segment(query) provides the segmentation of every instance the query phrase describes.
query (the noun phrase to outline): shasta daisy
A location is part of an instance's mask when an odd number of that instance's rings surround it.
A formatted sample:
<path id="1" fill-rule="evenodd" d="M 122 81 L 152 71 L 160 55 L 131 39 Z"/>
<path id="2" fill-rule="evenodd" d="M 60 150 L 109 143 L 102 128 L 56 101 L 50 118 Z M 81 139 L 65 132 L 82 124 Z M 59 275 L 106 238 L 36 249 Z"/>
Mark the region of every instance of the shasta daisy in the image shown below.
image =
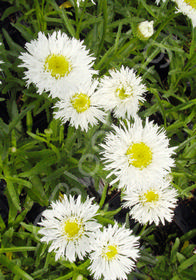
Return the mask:
<path id="1" fill-rule="evenodd" d="M 87 198 L 83 204 L 81 201 L 81 195 L 75 201 L 71 194 L 68 198 L 65 194 L 61 201 L 52 202 L 51 209 L 45 210 L 42 214 L 42 220 L 40 224 L 43 228 L 39 230 L 39 233 L 43 235 L 41 239 L 42 243 L 44 241 L 50 243 L 49 252 L 54 251 L 56 254 L 55 258 L 57 261 L 60 257 L 64 257 L 71 262 L 75 261 L 77 256 L 81 261 L 88 251 L 90 253 L 90 242 L 93 237 L 94 233 L 98 230 L 100 226 L 93 217 L 95 216 L 99 206 L 91 204 L 93 199 Z"/>
<path id="2" fill-rule="evenodd" d="M 137 118 L 131 126 L 129 121 L 126 122 L 127 126 L 122 122 L 120 127 L 113 125 L 113 131 L 108 133 L 105 139 L 105 143 L 101 145 L 103 149 L 101 153 L 103 156 L 103 160 L 105 164 L 105 169 L 110 171 L 108 177 L 113 174 L 117 177 L 110 183 L 112 184 L 120 180 L 120 184 L 119 187 L 124 187 L 124 185 L 140 184 L 144 184 L 148 181 L 155 182 L 168 173 L 174 165 L 174 159 L 171 157 L 174 153 L 174 148 L 169 147 L 169 142 L 164 129 L 146 119 L 145 127 L 142 124 L 142 119 Z"/>
<path id="3" fill-rule="evenodd" d="M 72 89 L 81 82 L 88 81 L 96 71 L 92 70 L 91 68 L 94 58 L 89 55 L 89 51 L 85 47 L 82 42 L 73 38 L 70 39 L 65 33 L 57 32 L 56 31 L 47 37 L 41 32 L 38 33 L 38 38 L 25 45 L 27 52 L 22 53 L 19 57 L 23 62 L 20 66 L 27 68 L 25 72 L 25 78 L 27 81 L 27 85 L 34 83 L 37 87 L 39 93 L 41 94 L 44 90 L 49 91 L 52 97 L 59 97 L 63 88 L 65 95 L 68 90 Z"/>
<path id="4" fill-rule="evenodd" d="M 56 103 L 55 108 L 57 108 L 57 112 L 55 114 L 55 118 L 60 118 L 64 124 L 66 121 L 70 121 L 70 125 L 75 127 L 77 129 L 79 126 L 83 130 L 87 131 L 90 125 L 96 125 L 99 121 L 103 122 L 104 120 L 105 113 L 99 108 L 98 103 L 99 97 L 96 92 L 96 88 L 98 83 L 96 80 L 92 82 L 91 81 L 84 83 L 80 84 L 75 90 L 70 90 L 65 97 L 60 100 L 60 101 Z"/>
<path id="5" fill-rule="evenodd" d="M 154 222 L 157 226 L 160 222 L 164 225 L 165 221 L 171 222 L 172 218 L 174 214 L 174 208 L 176 207 L 177 199 L 177 190 L 170 186 L 170 181 L 162 179 L 153 184 L 147 183 L 143 185 L 133 185 L 125 190 L 123 194 L 123 201 L 124 199 L 123 207 L 127 207 L 130 208 L 130 215 L 141 224 L 145 224 L 149 223 L 150 224 Z"/>
<path id="6" fill-rule="evenodd" d="M 105 280 L 127 279 L 127 274 L 131 272 L 135 266 L 135 262 L 139 256 L 139 244 L 138 239 L 140 238 L 133 235 L 131 230 L 125 229 L 125 226 L 119 227 L 117 223 L 115 222 L 114 226 L 109 225 L 108 228 L 104 227 L 102 231 L 97 231 L 93 242 L 91 247 L 92 251 L 90 255 L 91 265 L 90 263 L 89 269 L 95 280 L 102 279 L 101 276 Z"/>
<path id="7" fill-rule="evenodd" d="M 144 101 L 143 95 L 146 91 L 146 88 L 142 81 L 141 77 L 137 76 L 134 70 L 127 67 L 122 66 L 120 71 L 114 70 L 109 71 L 110 76 L 105 76 L 101 79 L 99 88 L 98 92 L 100 96 L 99 104 L 105 109 L 110 111 L 114 110 L 115 117 L 130 118 L 131 116 L 135 117 L 139 107 L 139 101 Z"/>

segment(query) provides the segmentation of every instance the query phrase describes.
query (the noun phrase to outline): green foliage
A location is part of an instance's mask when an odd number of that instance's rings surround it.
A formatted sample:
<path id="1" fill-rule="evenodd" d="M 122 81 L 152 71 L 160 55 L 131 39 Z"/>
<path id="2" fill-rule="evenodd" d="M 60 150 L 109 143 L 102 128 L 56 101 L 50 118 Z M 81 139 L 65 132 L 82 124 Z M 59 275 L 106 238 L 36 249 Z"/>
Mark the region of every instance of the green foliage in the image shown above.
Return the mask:
<path id="1" fill-rule="evenodd" d="M 60 7 L 55 0 L 41 1 L 13 0 L 7 1 L 10 5 L 1 16 L 1 22 L 8 18 L 13 29 L 20 34 L 21 42 L 17 42 L 3 27 L 1 39 L 6 47 L 0 46 L 1 66 L 1 102 L 7 111 L 4 118 L 0 118 L 0 179 L 6 183 L 5 195 L 8 201 L 9 211 L 7 224 L 0 216 L 0 278 L 5 280 L 34 279 L 60 280 L 71 279 L 87 279 L 89 260 L 72 264 L 63 260 L 55 261 L 54 253 L 48 253 L 48 246 L 40 241 L 38 225 L 28 221 L 27 215 L 35 203 L 46 207 L 63 193 L 87 195 L 87 184 L 80 180 L 86 177 L 93 178 L 95 189 L 100 192 L 101 178 L 105 182 L 100 203 L 101 210 L 96 219 L 103 224 L 113 223 L 114 216 L 120 212 L 120 208 L 109 212 L 106 199 L 109 194 L 107 176 L 99 159 L 100 145 L 114 120 L 112 116 L 108 116 L 107 123 L 92 128 L 86 133 L 71 127 L 62 126 L 59 120 L 54 120 L 52 114 L 55 101 L 46 94 L 38 95 L 32 85 L 26 88 L 24 78 L 24 69 L 19 66 L 21 62 L 18 57 L 24 50 L 22 42 L 35 39 L 39 31 L 51 33 L 55 30 L 60 30 L 77 39 L 81 39 L 96 59 L 94 68 L 99 71 L 100 76 L 107 74 L 109 69 L 125 65 L 135 69 L 143 77 L 148 89 L 147 101 L 143 103 L 139 114 L 142 118 L 149 117 L 159 122 L 166 130 L 171 146 L 176 146 L 176 166 L 172 171 L 174 186 L 178 191 L 181 198 L 191 197 L 196 185 L 196 102 L 195 94 L 196 56 L 196 30 L 182 14 L 175 13 L 175 6 L 172 2 L 155 5 L 154 1 L 98 0 L 95 5 L 86 0 L 80 7 L 75 6 L 75 1 L 71 1 L 72 8 Z M 140 258 L 135 271 L 128 279 L 166 279 L 176 280 L 195 279 L 196 267 L 196 257 L 191 239 L 196 235 L 194 230 L 182 236 L 168 237 L 163 255 L 156 254 L 157 243 L 153 234 L 154 228 L 149 227 L 141 232 L 142 245 Z M 133 33 L 133 25 L 143 20 L 154 20 L 155 33 L 147 42 L 140 41 Z M 47 122 L 42 132 L 34 119 L 39 118 L 43 113 Z M 138 227 L 134 227 L 134 233 L 138 234 Z M 157 67 L 162 71 L 162 78 Z"/>
<path id="2" fill-rule="evenodd" d="M 194 244 L 190 244 L 189 241 L 182 236 L 181 238 L 176 237 L 175 239 L 171 240 L 171 237 L 168 236 L 168 238 L 165 249 L 164 254 L 155 256 L 153 266 L 150 262 L 147 266 L 148 260 L 142 262 L 143 258 L 141 258 L 137 265 L 139 270 L 143 272 L 140 277 L 140 273 L 136 273 L 138 279 L 144 279 L 148 279 L 148 277 L 152 277 L 154 279 L 159 279 L 163 280 L 170 279 L 194 279 L 196 270 L 195 262 L 196 256 L 192 254 L 194 248 Z M 191 232 L 195 235 L 196 231 Z"/>

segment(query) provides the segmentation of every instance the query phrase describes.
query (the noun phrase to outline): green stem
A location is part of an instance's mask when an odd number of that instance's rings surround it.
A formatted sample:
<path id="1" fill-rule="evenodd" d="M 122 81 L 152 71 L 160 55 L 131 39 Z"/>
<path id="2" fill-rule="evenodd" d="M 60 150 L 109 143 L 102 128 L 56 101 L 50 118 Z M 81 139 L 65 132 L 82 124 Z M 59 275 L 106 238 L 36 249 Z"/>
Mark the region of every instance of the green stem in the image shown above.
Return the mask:
<path id="1" fill-rule="evenodd" d="M 159 27 L 156 32 L 152 37 L 151 40 L 156 41 L 156 40 L 160 33 L 171 20 L 177 16 L 174 11 L 175 10 L 172 10 L 172 14 L 171 15 L 167 17 L 166 21 L 163 22 Z M 154 59 L 159 52 L 159 49 L 157 49 L 151 54 L 153 55 L 149 56 L 147 60 L 146 60 L 145 56 L 144 58 L 142 62 L 141 63 L 141 67 L 139 71 L 138 69 L 138 75 L 140 75 L 141 71 L 146 68 L 149 63 Z M 148 50 L 148 53 L 152 47 L 152 43 Z"/>
<path id="2" fill-rule="evenodd" d="M 87 259 L 85 262 L 78 266 L 78 270 L 82 270 L 89 266 L 90 264 L 90 259 Z"/>
<path id="3" fill-rule="evenodd" d="M 74 0 L 74 2 L 75 8 L 74 6 L 75 10 L 75 16 L 76 22 L 76 26 L 78 26 L 78 21 L 79 17 L 78 8 L 77 2 L 78 1 Z M 76 37 L 75 35 L 76 39 L 78 39 L 77 34 Z"/>
<path id="4" fill-rule="evenodd" d="M 146 224 L 144 224 L 139 234 L 139 236 L 143 236 L 142 235 L 145 230 L 147 226 L 147 222 Z"/>
<path id="5" fill-rule="evenodd" d="M 36 247 L 12 247 L 10 248 L 0 248 L 0 253 L 16 252 L 22 252 L 31 251 L 35 251 L 36 249 Z"/>
<path id="6" fill-rule="evenodd" d="M 72 277 L 74 273 L 74 271 L 73 271 L 69 273 L 64 276 L 54 279 L 57 280 L 67 280 L 71 278 L 72 278 Z"/>
<path id="7" fill-rule="evenodd" d="M 104 45 L 104 41 L 106 33 L 107 25 L 107 20 L 108 16 L 107 9 L 107 0 L 103 0 L 102 2 L 103 8 L 103 31 L 101 40 L 99 46 L 98 51 L 96 57 L 99 57 L 100 54 Z"/>
<path id="8" fill-rule="evenodd" d="M 80 29 L 83 17 L 86 9 L 86 5 L 88 0 L 85 0 L 84 7 L 83 9 L 80 17 L 79 22 L 78 21 L 78 16 L 77 14 L 76 27 L 77 25 L 76 30 L 76 37 L 75 35 L 76 39 L 79 39 L 80 31 Z M 78 6 L 77 9 L 78 11 Z"/>
<path id="9" fill-rule="evenodd" d="M 182 74 L 180 74 L 176 81 L 174 88 L 176 88 L 179 82 L 183 77 L 185 71 L 189 71 L 188 70 L 191 65 L 195 55 L 195 30 L 196 29 L 192 28 L 192 39 L 190 48 L 189 59 L 185 67 L 184 66 L 184 70 Z"/>
<path id="10" fill-rule="evenodd" d="M 6 267 L 15 274 L 21 278 L 19 279 L 28 280 L 34 280 L 31 276 L 24 271 L 17 265 L 14 262 L 9 260 L 6 256 L 2 255 L 0 255 L 0 261 L 1 265 Z M 68 277 L 67 279 L 69 279 Z"/>
<path id="11" fill-rule="evenodd" d="M 102 194 L 102 196 L 99 204 L 100 208 L 101 209 L 104 204 L 106 198 L 107 192 L 107 188 L 108 188 L 107 184 L 105 184 Z"/>
<path id="12" fill-rule="evenodd" d="M 178 15 L 175 13 L 175 9 L 174 8 L 171 12 L 171 15 L 167 17 L 165 21 L 160 25 L 155 34 L 153 37 L 153 40 L 156 40 L 160 33 L 170 21 L 176 17 Z"/>

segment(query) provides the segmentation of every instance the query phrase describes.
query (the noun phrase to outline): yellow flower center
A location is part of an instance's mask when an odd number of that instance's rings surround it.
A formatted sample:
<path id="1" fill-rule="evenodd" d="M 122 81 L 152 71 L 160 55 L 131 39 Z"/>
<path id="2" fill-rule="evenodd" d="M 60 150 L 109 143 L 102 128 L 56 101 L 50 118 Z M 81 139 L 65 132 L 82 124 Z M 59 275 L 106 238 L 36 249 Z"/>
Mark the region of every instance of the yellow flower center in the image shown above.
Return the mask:
<path id="1" fill-rule="evenodd" d="M 86 94 L 80 93 L 81 94 L 77 93 L 72 97 L 71 102 L 71 103 L 74 109 L 79 113 L 86 111 L 90 106 L 90 99 Z"/>
<path id="2" fill-rule="evenodd" d="M 183 1 L 192 7 L 192 8 L 196 9 L 196 0 L 185 0 Z"/>
<path id="3" fill-rule="evenodd" d="M 146 202 L 154 202 L 158 201 L 159 197 L 159 195 L 153 191 L 151 190 L 147 191 L 145 194 L 144 192 L 144 197 Z"/>
<path id="4" fill-rule="evenodd" d="M 66 236 L 68 240 L 78 239 L 81 235 L 83 231 L 83 227 L 81 223 L 76 219 L 69 218 L 71 219 L 66 220 L 64 224 L 64 233 Z"/>
<path id="5" fill-rule="evenodd" d="M 112 245 L 108 245 L 107 249 L 105 251 L 104 249 L 104 254 L 102 255 L 104 255 L 106 259 L 110 261 L 111 260 L 117 255 L 118 251 L 116 246 Z"/>
<path id="6" fill-rule="evenodd" d="M 70 63 L 65 56 L 61 55 L 50 54 L 47 58 L 46 58 L 44 67 L 47 72 L 50 72 L 51 76 L 56 78 L 57 79 L 58 79 L 65 76 L 66 75 L 68 75 L 72 69 L 72 67 Z"/>
<path id="7" fill-rule="evenodd" d="M 134 143 L 130 145 L 126 153 L 129 157 L 128 160 L 130 165 L 131 165 L 142 170 L 143 169 L 147 167 L 152 161 L 152 152 L 151 150 L 145 143 L 141 142 L 139 143 Z"/>
<path id="8" fill-rule="evenodd" d="M 116 95 L 122 100 L 123 100 L 130 96 L 130 94 L 127 94 L 125 89 L 123 87 L 121 88 L 117 88 L 116 91 Z"/>

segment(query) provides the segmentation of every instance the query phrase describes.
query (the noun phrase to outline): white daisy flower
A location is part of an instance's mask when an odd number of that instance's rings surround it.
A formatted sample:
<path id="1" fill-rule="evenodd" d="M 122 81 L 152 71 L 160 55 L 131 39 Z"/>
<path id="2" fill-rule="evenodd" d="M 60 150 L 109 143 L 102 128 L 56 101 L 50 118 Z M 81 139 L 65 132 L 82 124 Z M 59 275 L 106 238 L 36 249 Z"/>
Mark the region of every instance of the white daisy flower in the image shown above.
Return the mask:
<path id="1" fill-rule="evenodd" d="M 93 218 L 100 207 L 96 205 L 92 205 L 92 199 L 87 198 L 83 204 L 81 201 L 81 195 L 75 200 L 70 194 L 69 199 L 65 194 L 64 197 L 61 201 L 52 202 L 51 209 L 45 210 L 42 214 L 43 218 L 40 224 L 43 228 L 38 232 L 43 235 L 44 235 L 41 239 L 41 241 L 50 242 L 49 252 L 54 251 L 56 254 L 55 258 L 57 261 L 60 257 L 64 257 L 71 262 L 75 261 L 77 257 L 82 260 L 86 253 L 90 251 L 90 242 L 93 237 L 94 232 L 98 230 L 100 226 Z"/>
<path id="2" fill-rule="evenodd" d="M 155 1 L 157 5 L 160 3 L 160 0 L 157 0 Z M 162 0 L 162 2 L 166 2 L 166 0 Z"/>
<path id="3" fill-rule="evenodd" d="M 109 225 L 108 228 L 104 227 L 102 233 L 100 230 L 96 233 L 95 240 L 92 244 L 92 252 L 90 255 L 91 265 L 90 263 L 89 269 L 95 280 L 102 279 L 101 276 L 105 280 L 127 279 L 127 275 L 132 271 L 135 266 L 134 262 L 139 256 L 139 244 L 138 239 L 140 238 L 133 235 L 131 230 L 125 229 L 125 226 L 119 228 L 117 223 L 115 223 L 114 226 Z"/>
<path id="4" fill-rule="evenodd" d="M 146 92 L 146 88 L 142 81 L 141 77 L 136 76 L 134 70 L 127 67 L 122 66 L 120 71 L 114 70 L 109 71 L 110 76 L 105 76 L 101 79 L 100 84 L 98 91 L 100 98 L 99 102 L 102 107 L 106 110 L 114 110 L 115 117 L 120 117 L 125 118 L 135 117 L 139 107 L 139 101 L 144 101 L 145 99 L 141 96 Z"/>
<path id="5" fill-rule="evenodd" d="M 138 24 L 138 32 L 137 32 L 140 38 L 145 40 L 151 37 L 154 33 L 154 29 L 153 27 L 154 21 L 145 21 Z"/>
<path id="6" fill-rule="evenodd" d="M 178 9 L 177 10 L 190 18 L 192 21 L 193 28 L 194 27 L 196 27 L 196 1 L 194 0 L 173 0 L 177 5 Z"/>
<path id="7" fill-rule="evenodd" d="M 160 3 L 160 0 L 157 0 L 155 1 L 157 5 Z"/>
<path id="8" fill-rule="evenodd" d="M 65 33 L 59 31 L 52 34 L 47 37 L 41 32 L 38 33 L 38 38 L 25 45 L 28 52 L 23 53 L 18 57 L 24 62 L 19 66 L 27 68 L 25 72 L 25 77 L 27 80 L 27 85 L 34 83 L 37 87 L 40 94 L 45 90 L 50 91 L 53 97 L 59 97 L 63 88 L 65 93 L 76 86 L 81 82 L 87 81 L 97 72 L 91 69 L 94 58 L 91 57 L 82 42 L 74 38 L 70 39 Z"/>
<path id="9" fill-rule="evenodd" d="M 123 198 L 126 201 L 123 203 L 123 207 L 130 207 L 130 215 L 141 224 L 147 224 L 147 223 L 151 224 L 154 222 L 157 226 L 160 222 L 164 225 L 165 221 L 171 222 L 174 214 L 174 209 L 177 204 L 177 193 L 176 189 L 172 188 L 170 185 L 170 181 L 166 180 L 162 180 L 154 184 L 134 185 L 125 189 L 124 193 Z"/>
<path id="10" fill-rule="evenodd" d="M 77 0 L 77 6 L 79 6 L 81 2 L 84 2 L 86 0 Z M 97 4 L 92 0 L 90 1 L 94 4 Z"/>
<path id="11" fill-rule="evenodd" d="M 112 184 L 120 180 L 120 188 L 126 185 L 139 184 L 143 185 L 148 181 L 155 182 L 166 175 L 174 165 L 174 159 L 171 158 L 175 148 L 169 148 L 169 141 L 165 134 L 165 130 L 160 128 L 155 124 L 147 119 L 144 128 L 141 119 L 137 118 L 132 126 L 127 120 L 127 128 L 123 122 L 121 122 L 121 127 L 113 126 L 114 132 L 111 132 L 106 135 L 105 144 L 101 144 L 104 150 L 102 152 L 105 165 L 105 169 L 110 171 L 108 177 L 113 174 L 117 177 L 110 183 Z"/>
<path id="12" fill-rule="evenodd" d="M 79 127 L 83 130 L 87 131 L 90 125 L 96 125 L 99 121 L 104 122 L 105 113 L 99 108 L 98 103 L 99 96 L 95 92 L 98 82 L 94 81 L 83 84 L 85 83 L 79 85 L 74 91 L 72 90 L 68 92 L 67 96 L 56 103 L 55 108 L 58 108 L 58 110 L 55 114 L 55 118 L 60 118 L 63 123 L 70 121 L 70 125 L 75 127 L 76 129 Z"/>

